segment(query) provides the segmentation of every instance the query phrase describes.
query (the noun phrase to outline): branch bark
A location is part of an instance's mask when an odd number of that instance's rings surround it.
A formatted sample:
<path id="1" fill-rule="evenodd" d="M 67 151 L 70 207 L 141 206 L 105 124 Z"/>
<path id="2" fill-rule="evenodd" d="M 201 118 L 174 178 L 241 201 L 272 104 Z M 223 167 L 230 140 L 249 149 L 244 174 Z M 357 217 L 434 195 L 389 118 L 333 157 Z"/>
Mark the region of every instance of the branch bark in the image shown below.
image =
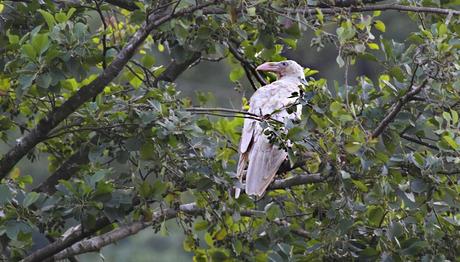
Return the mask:
<path id="1" fill-rule="evenodd" d="M 425 79 L 419 86 L 414 88 L 410 90 L 403 96 L 397 101 L 392 109 L 372 132 L 371 134 L 371 138 L 375 138 L 382 134 L 387 127 L 391 122 L 393 122 L 397 115 L 402 109 L 403 106 L 407 103 L 412 100 L 412 98 L 418 94 L 425 87 L 428 82 L 428 79 Z M 412 88 L 412 85 L 411 87 L 408 88 Z"/>
<path id="2" fill-rule="evenodd" d="M 76 94 L 71 97 L 61 106 L 50 112 L 45 118 L 41 119 L 34 129 L 19 139 L 15 146 L 4 155 L 0 161 L 0 179 L 5 178 L 9 172 L 16 164 L 20 160 L 33 148 L 39 143 L 45 139 L 47 134 L 61 122 L 82 105 L 96 96 L 103 91 L 104 87 L 112 81 L 121 71 L 135 53 L 137 49 L 144 41 L 153 29 L 174 18 L 197 11 L 211 5 L 218 3 L 217 0 L 209 2 L 181 10 L 174 13 L 169 13 L 158 16 L 152 14 L 148 19 L 134 35 L 120 52 L 110 65 L 92 82 L 78 90 Z"/>
<path id="3" fill-rule="evenodd" d="M 345 10 L 349 12 L 353 12 L 360 13 L 358 12 L 377 11 L 385 11 L 389 10 L 406 12 L 427 13 L 444 15 L 448 15 L 452 12 L 452 15 L 460 15 L 460 11 L 452 9 L 437 8 L 431 7 L 427 7 L 409 6 L 397 4 L 380 4 L 376 5 L 357 6 L 345 7 L 335 7 L 323 8 L 311 7 L 299 9 L 287 9 L 283 10 L 275 9 L 280 12 L 296 13 L 300 13 L 306 15 L 312 15 L 317 14 L 319 9 L 323 14 L 337 14 L 342 12 Z"/>
<path id="4" fill-rule="evenodd" d="M 69 236 L 61 238 L 36 251 L 28 256 L 21 261 L 23 262 L 37 262 L 45 260 L 47 258 L 51 257 L 55 254 L 81 240 L 92 235 L 99 230 L 111 224 L 111 223 L 108 219 L 104 218 L 96 221 L 96 225 L 93 229 L 86 231 L 78 230 Z"/>

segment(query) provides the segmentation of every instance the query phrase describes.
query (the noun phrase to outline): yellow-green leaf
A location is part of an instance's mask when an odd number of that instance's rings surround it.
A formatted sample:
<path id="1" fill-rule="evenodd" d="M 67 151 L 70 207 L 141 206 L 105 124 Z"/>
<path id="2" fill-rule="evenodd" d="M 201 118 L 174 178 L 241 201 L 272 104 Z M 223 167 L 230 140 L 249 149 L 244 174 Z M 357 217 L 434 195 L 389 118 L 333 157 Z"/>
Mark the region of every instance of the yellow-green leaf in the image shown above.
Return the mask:
<path id="1" fill-rule="evenodd" d="M 373 50 L 379 50 L 379 46 L 375 43 L 368 43 L 368 47 Z"/>
<path id="2" fill-rule="evenodd" d="M 46 11 L 41 9 L 36 10 L 42 15 L 50 30 L 53 28 L 56 22 L 53 16 L 53 15 Z"/>
<path id="3" fill-rule="evenodd" d="M 380 20 L 376 20 L 374 25 L 376 29 L 382 32 L 385 32 L 386 30 L 385 24 Z"/>

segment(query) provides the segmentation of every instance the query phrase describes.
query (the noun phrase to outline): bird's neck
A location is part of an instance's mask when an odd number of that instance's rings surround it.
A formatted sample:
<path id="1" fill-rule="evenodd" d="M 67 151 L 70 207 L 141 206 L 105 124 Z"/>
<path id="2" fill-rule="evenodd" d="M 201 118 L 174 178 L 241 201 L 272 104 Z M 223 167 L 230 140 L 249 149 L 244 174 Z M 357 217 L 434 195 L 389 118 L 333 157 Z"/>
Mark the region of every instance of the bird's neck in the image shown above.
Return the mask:
<path id="1" fill-rule="evenodd" d="M 301 84 L 301 77 L 294 75 L 284 75 L 286 76 L 282 76 L 278 78 L 278 81 L 288 81 L 294 84 Z"/>

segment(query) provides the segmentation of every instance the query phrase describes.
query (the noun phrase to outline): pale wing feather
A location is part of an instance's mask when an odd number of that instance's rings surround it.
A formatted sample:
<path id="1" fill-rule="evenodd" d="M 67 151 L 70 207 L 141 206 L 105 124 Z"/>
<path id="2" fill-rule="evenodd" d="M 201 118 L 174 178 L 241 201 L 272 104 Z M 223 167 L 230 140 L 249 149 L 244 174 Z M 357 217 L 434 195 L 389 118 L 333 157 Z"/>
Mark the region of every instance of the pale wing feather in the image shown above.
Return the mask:
<path id="1" fill-rule="evenodd" d="M 281 150 L 275 145 L 270 144 L 266 138 L 259 137 L 263 139 L 256 140 L 250 152 L 249 158 L 250 158 L 249 164 L 246 176 L 246 186 L 245 190 L 248 195 L 253 195 L 262 196 L 268 186 L 272 181 L 282 163 L 287 158 L 287 153 L 283 150 Z"/>

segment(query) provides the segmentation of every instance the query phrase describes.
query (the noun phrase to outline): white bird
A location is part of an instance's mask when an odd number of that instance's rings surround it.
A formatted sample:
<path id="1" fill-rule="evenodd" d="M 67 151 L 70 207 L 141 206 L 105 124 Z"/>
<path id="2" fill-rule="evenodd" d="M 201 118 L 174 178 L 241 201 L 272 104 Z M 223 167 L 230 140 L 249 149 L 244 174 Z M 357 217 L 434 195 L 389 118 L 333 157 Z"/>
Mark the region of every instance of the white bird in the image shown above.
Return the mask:
<path id="1" fill-rule="evenodd" d="M 263 129 L 260 125 L 259 121 L 246 118 L 244 124 L 239 151 L 239 159 L 237 171 L 237 177 L 241 182 L 243 178 L 246 166 L 247 166 L 245 192 L 250 195 L 262 196 L 269 185 L 273 180 L 280 166 L 287 156 L 287 152 L 277 146 L 270 143 Z M 285 110 L 296 102 L 297 98 L 291 94 L 296 92 L 299 93 L 299 85 L 306 84 L 303 68 L 299 64 L 291 60 L 278 62 L 268 62 L 263 64 L 256 68 L 256 70 L 273 72 L 277 74 L 277 81 L 260 88 L 253 94 L 249 101 L 250 113 L 263 117 L 268 115 L 272 119 L 284 122 L 285 118 L 294 119 L 300 119 L 302 109 L 301 105 L 297 105 L 296 111 L 290 114 Z M 235 193 L 235 198 L 238 198 L 240 194 L 240 188 L 236 188 Z"/>

